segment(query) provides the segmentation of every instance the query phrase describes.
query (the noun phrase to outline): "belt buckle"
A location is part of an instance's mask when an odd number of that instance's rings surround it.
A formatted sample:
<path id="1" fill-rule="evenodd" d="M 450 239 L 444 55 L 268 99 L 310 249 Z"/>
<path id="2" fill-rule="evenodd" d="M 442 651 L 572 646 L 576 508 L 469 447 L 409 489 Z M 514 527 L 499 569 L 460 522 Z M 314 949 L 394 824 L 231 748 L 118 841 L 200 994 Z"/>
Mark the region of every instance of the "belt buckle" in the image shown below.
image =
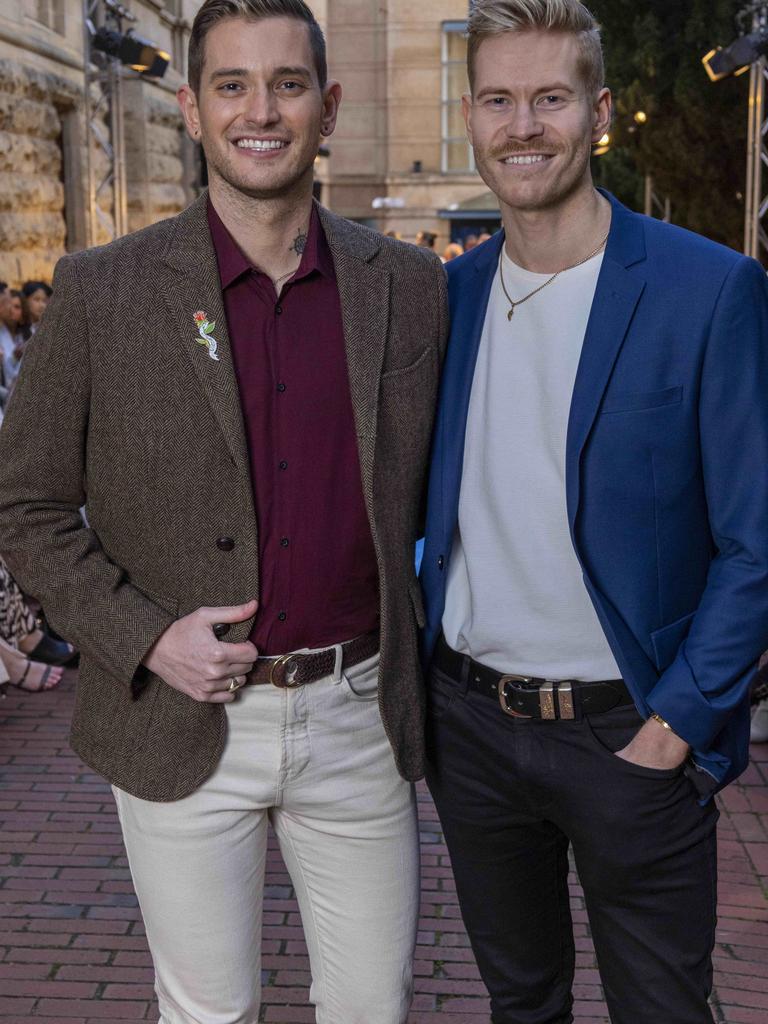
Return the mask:
<path id="1" fill-rule="evenodd" d="M 509 682 L 516 682 L 529 683 L 533 681 L 533 677 L 513 674 L 507 674 L 501 676 L 498 683 L 498 692 L 500 705 L 503 712 L 508 715 L 519 718 L 528 719 L 533 717 L 514 710 L 509 707 L 506 697 L 506 687 Z"/>
<path id="2" fill-rule="evenodd" d="M 541 719 L 550 721 L 558 719 L 555 705 L 555 688 L 557 684 L 553 681 L 546 679 L 538 689 L 540 712 Z M 528 683 L 533 682 L 534 677 L 511 674 L 500 676 L 498 686 L 499 702 L 503 712 L 513 717 L 528 719 L 535 717 L 523 714 L 510 708 L 506 698 L 506 687 L 509 682 Z"/>
<path id="3" fill-rule="evenodd" d="M 289 653 L 275 658 L 270 668 L 269 675 L 269 682 L 277 688 L 293 688 L 300 685 L 296 678 L 298 674 L 300 654 Z M 278 668 L 285 669 L 282 682 L 275 678 L 275 673 Z"/>

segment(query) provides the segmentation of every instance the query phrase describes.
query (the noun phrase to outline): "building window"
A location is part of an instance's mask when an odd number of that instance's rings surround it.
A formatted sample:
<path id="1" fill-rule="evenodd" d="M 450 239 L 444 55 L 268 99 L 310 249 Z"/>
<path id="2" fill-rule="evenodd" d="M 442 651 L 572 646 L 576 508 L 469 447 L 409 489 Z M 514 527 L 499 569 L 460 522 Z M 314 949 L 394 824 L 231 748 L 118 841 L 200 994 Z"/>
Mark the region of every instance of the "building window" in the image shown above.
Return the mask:
<path id="1" fill-rule="evenodd" d="M 62 35 L 66 35 L 65 10 L 65 5 L 59 0 L 36 0 L 35 11 L 35 17 L 38 22 L 54 31 L 58 34 Z"/>
<path id="2" fill-rule="evenodd" d="M 449 21 L 442 24 L 442 173 L 466 173 L 475 171 L 474 155 L 467 139 L 461 105 L 461 96 L 469 90 L 466 68 L 467 42 L 466 21 Z"/>

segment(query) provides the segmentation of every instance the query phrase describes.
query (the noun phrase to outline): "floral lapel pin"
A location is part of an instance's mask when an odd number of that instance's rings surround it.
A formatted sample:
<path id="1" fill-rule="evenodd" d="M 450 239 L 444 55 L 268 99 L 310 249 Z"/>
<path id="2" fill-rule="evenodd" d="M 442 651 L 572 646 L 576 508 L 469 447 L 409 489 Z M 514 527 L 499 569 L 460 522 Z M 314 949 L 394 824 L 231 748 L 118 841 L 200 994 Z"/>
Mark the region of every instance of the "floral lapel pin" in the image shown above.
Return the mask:
<path id="1" fill-rule="evenodd" d="M 206 347 L 210 358 L 215 361 L 220 361 L 217 352 L 217 342 L 212 333 L 216 326 L 215 321 L 209 321 L 207 313 L 203 311 L 199 310 L 192 315 L 198 329 L 199 337 L 195 339 L 197 343 Z"/>

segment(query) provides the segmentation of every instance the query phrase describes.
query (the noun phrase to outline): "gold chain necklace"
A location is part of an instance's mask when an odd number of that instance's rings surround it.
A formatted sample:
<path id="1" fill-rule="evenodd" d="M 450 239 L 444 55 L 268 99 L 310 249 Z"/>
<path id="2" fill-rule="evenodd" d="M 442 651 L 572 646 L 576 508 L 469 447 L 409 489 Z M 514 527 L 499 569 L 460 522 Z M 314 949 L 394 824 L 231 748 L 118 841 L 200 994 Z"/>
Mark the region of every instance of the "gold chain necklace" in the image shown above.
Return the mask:
<path id="1" fill-rule="evenodd" d="M 503 293 L 511 305 L 507 315 L 508 321 L 511 321 L 516 307 L 529 300 L 557 279 L 563 273 L 580 266 L 592 259 L 606 244 L 610 236 L 606 235 L 599 245 L 587 256 L 575 263 L 558 271 L 542 284 L 519 300 L 513 300 L 506 288 L 503 276 L 503 264 L 504 246 L 502 246 L 499 258 L 499 276 Z"/>

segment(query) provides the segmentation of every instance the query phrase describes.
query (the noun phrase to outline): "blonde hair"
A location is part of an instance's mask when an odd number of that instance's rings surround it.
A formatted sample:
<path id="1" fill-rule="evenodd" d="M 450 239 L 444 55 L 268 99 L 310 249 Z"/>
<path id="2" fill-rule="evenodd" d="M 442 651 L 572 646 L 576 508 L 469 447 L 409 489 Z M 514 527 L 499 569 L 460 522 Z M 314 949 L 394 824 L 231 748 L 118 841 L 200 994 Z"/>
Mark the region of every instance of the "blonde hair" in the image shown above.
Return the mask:
<path id="1" fill-rule="evenodd" d="M 604 85 L 604 65 L 599 25 L 585 5 L 578 0 L 475 0 L 468 21 L 468 75 L 471 89 L 473 87 L 476 59 L 480 45 L 487 38 L 509 32 L 522 32 L 536 30 L 570 33 L 576 36 L 579 48 L 578 69 L 589 92 L 596 95 Z"/>

